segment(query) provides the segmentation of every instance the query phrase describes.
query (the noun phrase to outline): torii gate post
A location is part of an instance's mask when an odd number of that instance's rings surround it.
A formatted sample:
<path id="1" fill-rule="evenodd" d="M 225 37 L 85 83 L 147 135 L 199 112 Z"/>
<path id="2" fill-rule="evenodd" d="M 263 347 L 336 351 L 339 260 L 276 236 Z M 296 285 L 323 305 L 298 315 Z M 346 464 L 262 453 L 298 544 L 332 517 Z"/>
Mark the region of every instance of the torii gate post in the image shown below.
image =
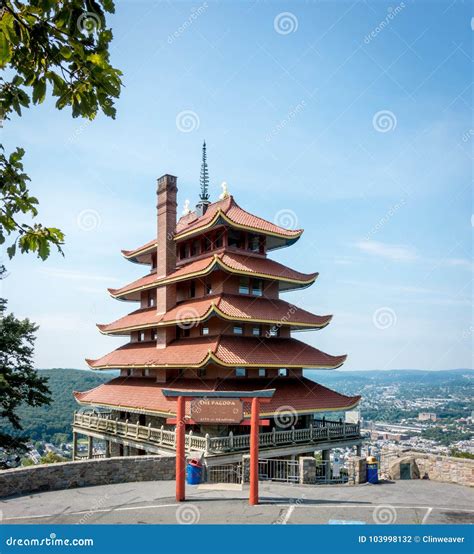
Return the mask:
<path id="1" fill-rule="evenodd" d="M 256 391 L 237 391 L 233 392 L 227 391 L 182 391 L 171 389 L 162 389 L 163 395 L 169 400 L 177 401 L 176 424 L 176 499 L 179 503 L 185 500 L 185 463 L 186 459 L 185 448 L 185 401 L 197 398 L 239 398 L 242 402 L 251 399 L 250 465 L 250 484 L 249 505 L 255 505 L 259 504 L 258 489 L 258 463 L 259 441 L 259 413 L 260 403 L 269 403 L 276 389 L 271 389 Z"/>
<path id="2" fill-rule="evenodd" d="M 177 407 L 176 444 L 176 500 L 180 502 L 185 500 L 185 397 L 180 395 L 177 399 Z"/>
<path id="3" fill-rule="evenodd" d="M 259 398 L 253 397 L 251 405 L 251 419 L 250 442 L 250 484 L 249 505 L 258 505 L 259 501 L 258 490 L 258 462 L 259 440 Z"/>

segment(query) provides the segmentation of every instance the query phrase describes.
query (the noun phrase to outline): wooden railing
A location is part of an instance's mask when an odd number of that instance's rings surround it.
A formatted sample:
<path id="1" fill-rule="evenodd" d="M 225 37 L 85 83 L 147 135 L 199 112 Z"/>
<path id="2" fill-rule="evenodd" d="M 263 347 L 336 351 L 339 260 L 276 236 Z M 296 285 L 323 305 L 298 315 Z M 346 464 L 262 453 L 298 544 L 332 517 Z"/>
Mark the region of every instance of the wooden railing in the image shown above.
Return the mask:
<path id="1" fill-rule="evenodd" d="M 263 432 L 259 434 L 259 446 L 263 449 L 294 444 L 318 443 L 360 438 L 360 425 L 347 423 L 322 420 L 315 420 L 311 427 L 300 429 L 291 428 L 284 430 L 273 430 L 269 432 Z M 98 416 L 74 413 L 74 426 L 78 431 L 82 429 L 129 439 L 139 442 L 167 448 L 175 448 L 175 430 L 147 426 Z M 226 436 L 216 437 L 195 435 L 191 432 L 185 435 L 186 451 L 199 451 L 208 454 L 219 454 L 236 451 L 248 451 L 250 447 L 250 435 L 235 435 L 231 432 Z"/>

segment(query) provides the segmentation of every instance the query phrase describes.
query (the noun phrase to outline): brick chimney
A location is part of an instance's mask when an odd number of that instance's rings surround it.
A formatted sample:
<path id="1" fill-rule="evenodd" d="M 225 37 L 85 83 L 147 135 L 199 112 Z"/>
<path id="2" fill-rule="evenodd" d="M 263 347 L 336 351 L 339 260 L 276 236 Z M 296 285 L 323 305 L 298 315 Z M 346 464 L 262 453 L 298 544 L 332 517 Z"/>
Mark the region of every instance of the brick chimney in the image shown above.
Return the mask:
<path id="1" fill-rule="evenodd" d="M 173 239 L 176 225 L 177 211 L 177 177 L 166 174 L 158 179 L 157 184 L 157 279 L 163 278 L 176 270 L 176 245 Z M 157 288 L 157 299 L 156 303 L 157 313 L 161 314 L 166 312 L 173 308 L 176 304 L 176 285 L 167 285 Z M 164 348 L 169 342 L 175 338 L 175 330 L 172 326 L 158 329 L 157 336 L 157 348 Z"/>

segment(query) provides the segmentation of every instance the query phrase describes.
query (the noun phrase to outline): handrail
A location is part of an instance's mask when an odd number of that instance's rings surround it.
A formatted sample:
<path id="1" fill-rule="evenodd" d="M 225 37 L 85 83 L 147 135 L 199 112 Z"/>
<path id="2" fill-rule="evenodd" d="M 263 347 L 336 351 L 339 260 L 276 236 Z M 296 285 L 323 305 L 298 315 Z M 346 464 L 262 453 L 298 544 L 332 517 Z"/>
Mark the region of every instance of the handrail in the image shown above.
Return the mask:
<path id="1" fill-rule="evenodd" d="M 343 439 L 360 438 L 360 424 L 319 420 L 315 420 L 314 424 L 308 428 L 298 429 L 292 427 L 288 429 L 278 430 L 274 429 L 270 432 L 259 433 L 259 447 L 266 448 L 294 444 L 328 442 Z M 150 425 L 141 425 L 137 423 L 131 423 L 127 420 L 123 421 L 91 415 L 74 413 L 74 426 L 85 429 L 92 430 L 151 444 L 171 448 L 175 447 L 176 434 L 174 430 L 164 429 L 165 427 L 155 428 Z M 206 454 L 218 454 L 236 451 L 248 451 L 250 447 L 250 435 L 235 435 L 231 433 L 227 436 L 213 437 L 196 435 L 191 432 L 185 435 L 185 446 L 187 451 L 200 451 Z"/>

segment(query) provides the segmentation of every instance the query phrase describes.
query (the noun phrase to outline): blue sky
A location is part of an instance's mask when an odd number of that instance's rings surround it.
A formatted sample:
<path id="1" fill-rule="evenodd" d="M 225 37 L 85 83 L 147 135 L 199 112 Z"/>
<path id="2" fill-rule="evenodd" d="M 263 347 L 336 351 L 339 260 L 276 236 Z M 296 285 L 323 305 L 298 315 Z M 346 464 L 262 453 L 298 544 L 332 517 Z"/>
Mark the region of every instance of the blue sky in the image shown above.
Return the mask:
<path id="1" fill-rule="evenodd" d="M 166 172 L 178 176 L 180 212 L 185 199 L 197 200 L 202 138 L 207 139 L 212 199 L 217 199 L 223 179 L 241 206 L 267 219 L 306 229 L 295 246 L 274 253 L 273 258 L 302 271 L 320 271 L 320 277 L 310 289 L 284 295 L 287 300 L 319 314 L 334 313 L 333 323 L 322 331 L 294 335 L 332 354 L 349 354 L 345 369 L 444 368 L 472 367 L 472 231 L 471 164 L 473 132 L 470 109 L 472 88 L 471 8 L 468 2 L 343 2 L 160 2 L 118 1 L 116 15 L 109 19 L 114 33 L 112 60 L 124 73 L 124 85 L 115 122 L 101 115 L 92 124 L 55 110 L 50 100 L 5 124 L 0 138 L 7 148 L 26 147 L 26 168 L 32 179 L 31 189 L 41 200 L 41 221 L 63 228 L 67 238 L 64 258 L 54 254 L 45 264 L 25 255 L 6 263 L 10 274 L 2 285 L 12 311 L 40 323 L 35 360 L 39 367 L 85 367 L 84 358 L 103 355 L 124 341 L 101 336 L 94 323 L 106 323 L 133 309 L 135 305 L 112 300 L 105 291 L 141 276 L 144 268 L 124 261 L 119 249 L 135 247 L 151 239 L 155 231 L 155 179 Z"/>

